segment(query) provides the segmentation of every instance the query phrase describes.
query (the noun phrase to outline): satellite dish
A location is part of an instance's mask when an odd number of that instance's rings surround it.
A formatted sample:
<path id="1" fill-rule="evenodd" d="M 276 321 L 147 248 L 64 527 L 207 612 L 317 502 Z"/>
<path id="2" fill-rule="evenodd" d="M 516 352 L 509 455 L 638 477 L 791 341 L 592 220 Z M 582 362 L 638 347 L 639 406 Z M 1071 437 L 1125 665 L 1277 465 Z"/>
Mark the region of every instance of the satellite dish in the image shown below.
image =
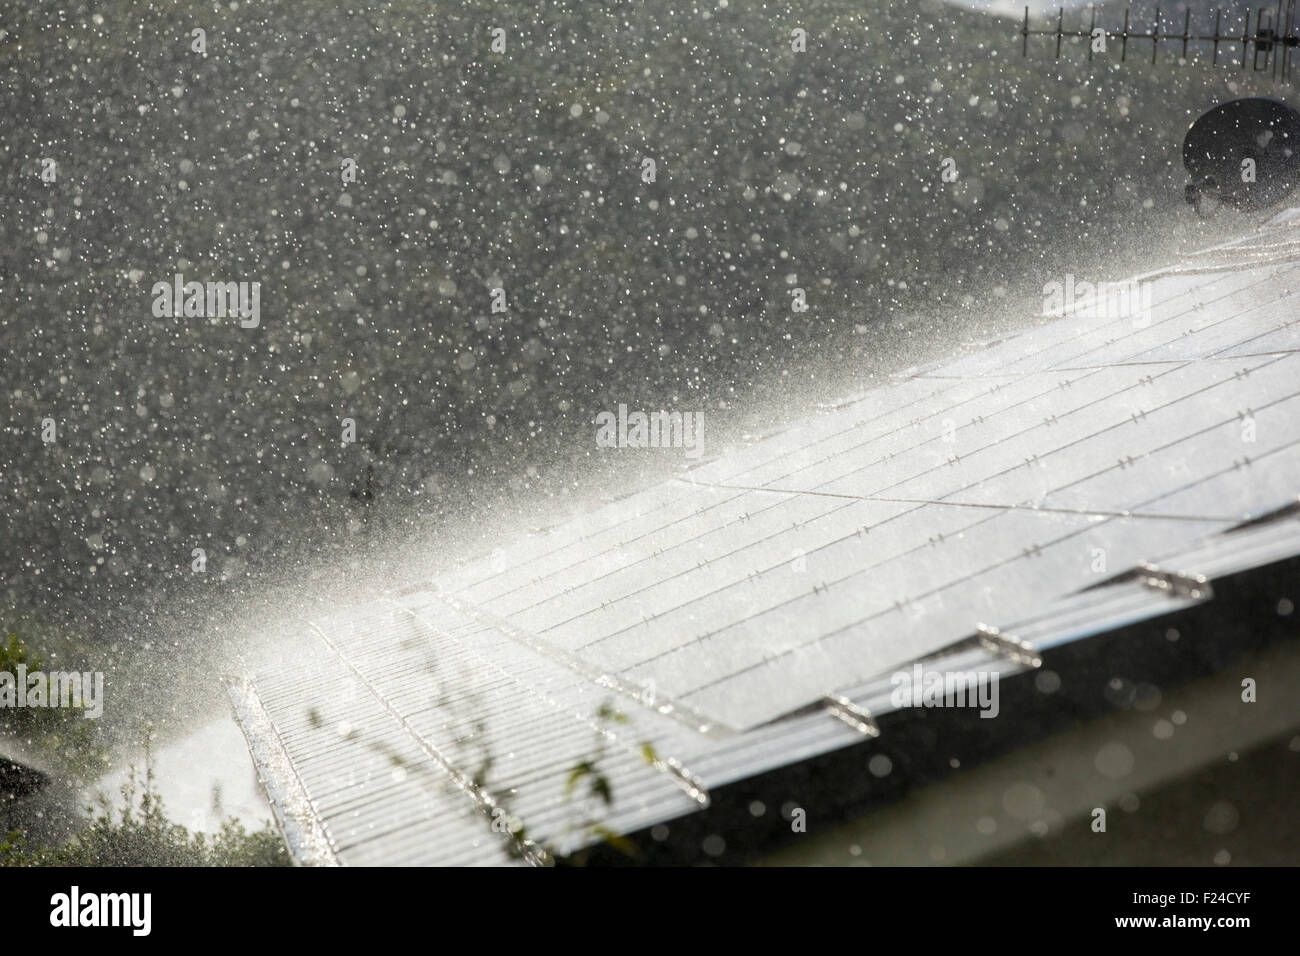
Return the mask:
<path id="1" fill-rule="evenodd" d="M 1243 98 L 1224 103 L 1205 113 L 1188 130 L 1183 143 L 1183 161 L 1193 181 L 1186 187 L 1186 199 L 1202 211 L 1207 197 L 1240 209 L 1262 208 L 1278 202 L 1300 183 L 1300 113 L 1279 101 L 1266 98 Z"/>
<path id="2" fill-rule="evenodd" d="M 1221 104 L 1200 117 L 1188 130 L 1183 145 L 1183 160 L 1193 180 L 1186 187 L 1186 200 L 1203 213 L 1211 202 L 1243 209 L 1267 207 L 1282 200 L 1300 181 L 1300 114 L 1282 102 L 1267 98 L 1244 98 Z M 1185 6 L 1180 33 L 1176 17 L 1171 21 L 1156 10 L 1149 29 L 1134 25 L 1127 9 L 1120 30 L 1097 26 L 1097 5 L 1092 4 L 1087 28 L 1066 29 L 1063 6 L 1059 8 L 1054 28 L 1031 29 L 1028 6 L 1020 29 L 1022 56 L 1028 56 L 1030 36 L 1055 39 L 1055 58 L 1060 59 L 1067 40 L 1076 48 L 1080 39 L 1091 63 L 1095 55 L 1109 55 L 1107 43 L 1118 45 L 1118 60 L 1125 63 L 1133 45 L 1142 50 L 1151 41 L 1151 63 L 1157 63 L 1161 43 L 1180 51 L 1180 63 L 1188 62 L 1189 48 L 1209 53 L 1210 68 L 1227 67 L 1269 75 L 1275 81 L 1289 82 L 1294 76 L 1292 57 L 1300 47 L 1300 1 L 1281 0 L 1271 9 L 1247 10 L 1236 34 L 1238 19 L 1231 12 L 1225 25 L 1222 10 L 1216 8 L 1212 34 L 1205 27 L 1193 28 L 1191 4 Z"/>

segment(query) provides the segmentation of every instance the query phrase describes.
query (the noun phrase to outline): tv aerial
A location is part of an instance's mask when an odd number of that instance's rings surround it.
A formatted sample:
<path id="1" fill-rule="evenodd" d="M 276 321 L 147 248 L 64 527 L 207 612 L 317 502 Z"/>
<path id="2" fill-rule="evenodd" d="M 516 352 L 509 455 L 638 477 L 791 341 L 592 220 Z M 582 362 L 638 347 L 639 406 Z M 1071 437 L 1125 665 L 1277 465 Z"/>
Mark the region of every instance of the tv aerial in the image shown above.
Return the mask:
<path id="1" fill-rule="evenodd" d="M 1183 162 L 1191 178 L 1185 190 L 1186 199 L 1203 215 L 1211 202 L 1241 209 L 1260 209 L 1280 201 L 1300 183 L 1300 113 L 1280 100 L 1264 97 L 1246 97 L 1221 103 L 1203 114 L 1189 128 L 1183 140 Z M 1279 1 L 1273 6 L 1247 10 L 1239 34 L 1225 29 L 1221 8 L 1215 10 L 1213 33 L 1193 32 L 1191 10 L 1185 8 L 1181 32 L 1163 20 L 1157 6 L 1149 29 L 1134 29 L 1129 9 L 1125 10 L 1122 30 L 1110 30 L 1098 25 L 1095 5 L 1087 28 L 1065 29 L 1064 9 L 1059 7 L 1055 29 L 1031 29 L 1028 6 L 1020 32 L 1023 56 L 1027 56 L 1030 36 L 1055 38 L 1056 58 L 1060 58 L 1065 39 L 1085 38 L 1089 62 L 1100 49 L 1109 52 L 1112 43 L 1119 45 L 1119 62 L 1126 62 L 1131 43 L 1138 49 L 1151 42 L 1151 63 L 1157 62 L 1162 43 L 1180 50 L 1184 60 L 1190 45 L 1212 49 L 1211 66 L 1222 62 L 1243 71 L 1269 74 L 1274 81 L 1290 81 L 1294 67 L 1291 56 L 1300 44 L 1295 0 Z"/>

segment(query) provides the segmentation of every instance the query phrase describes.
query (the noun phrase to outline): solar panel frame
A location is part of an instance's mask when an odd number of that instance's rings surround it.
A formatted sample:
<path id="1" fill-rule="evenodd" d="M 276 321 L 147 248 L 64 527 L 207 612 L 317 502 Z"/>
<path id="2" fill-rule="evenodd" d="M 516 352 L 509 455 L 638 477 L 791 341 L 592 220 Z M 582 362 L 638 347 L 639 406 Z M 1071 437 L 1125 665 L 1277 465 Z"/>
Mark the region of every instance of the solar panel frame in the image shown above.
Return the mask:
<path id="1" fill-rule="evenodd" d="M 565 521 L 415 589 L 331 616 L 247 661 L 235 704 L 296 856 L 316 862 L 540 862 L 600 843 L 600 833 L 627 833 L 710 812 L 719 791 L 874 739 L 875 721 L 896 712 L 887 692 L 890 672 L 921 659 L 1013 677 L 1033 668 L 1017 657 L 1016 646 L 1047 652 L 1197 609 L 1208 598 L 1176 593 L 1177 577 L 1109 579 L 1092 565 L 1099 550 L 1113 569 L 1133 568 L 1160 553 L 1225 576 L 1295 558 L 1300 539 L 1285 507 L 1296 502 L 1300 433 L 1295 350 L 1253 346 L 1293 342 L 1290 292 L 1300 264 L 1261 259 L 1258 249 L 1291 249 L 1289 224 L 1245 247 L 1217 246 L 1188 266 L 1143 279 L 1153 289 L 1150 322 L 1060 317 L 976 351 L 924 367 L 656 486 Z M 494 813 L 525 820 L 527 839 L 491 828 Z M 453 686 L 431 697 L 431 660 Z M 1005 646 L 979 629 L 993 622 L 1015 637 Z M 601 779 L 612 781 L 607 799 L 580 793 Z M 1238 531 L 1240 523 L 1272 511 L 1283 517 Z M 476 753 L 496 755 L 480 774 L 472 771 Z M 304 670 L 285 675 L 285 657 L 303 662 Z"/>

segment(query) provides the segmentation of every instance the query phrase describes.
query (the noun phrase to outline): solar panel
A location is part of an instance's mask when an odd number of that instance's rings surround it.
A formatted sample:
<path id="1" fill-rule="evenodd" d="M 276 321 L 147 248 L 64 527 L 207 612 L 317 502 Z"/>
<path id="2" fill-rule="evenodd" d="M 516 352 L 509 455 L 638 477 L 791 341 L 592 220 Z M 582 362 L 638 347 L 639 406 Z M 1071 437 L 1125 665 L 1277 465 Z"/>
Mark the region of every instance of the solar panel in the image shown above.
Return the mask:
<path id="1" fill-rule="evenodd" d="M 1300 357 L 1294 347 L 1295 221 L 1284 219 L 1247 243 L 1217 247 L 1143 280 L 1152 291 L 1149 311 L 1111 319 L 1068 314 L 968 354 L 926 367 L 667 481 L 466 564 L 435 582 L 314 623 L 289 646 L 271 646 L 249 661 L 237 708 L 296 853 L 317 862 L 543 862 L 598 840 L 688 815 L 709 804 L 709 789 L 873 736 L 884 674 L 956 648 L 1021 669 L 1033 650 L 1170 609 L 1113 584 L 1102 599 L 1093 588 L 1160 555 L 1241 553 L 1243 534 L 1229 529 L 1294 501 L 1300 452 Z M 311 681 L 276 677 L 285 657 L 313 662 Z M 1290 523 L 1280 539 L 1271 527 L 1267 553 L 1300 551 Z"/>

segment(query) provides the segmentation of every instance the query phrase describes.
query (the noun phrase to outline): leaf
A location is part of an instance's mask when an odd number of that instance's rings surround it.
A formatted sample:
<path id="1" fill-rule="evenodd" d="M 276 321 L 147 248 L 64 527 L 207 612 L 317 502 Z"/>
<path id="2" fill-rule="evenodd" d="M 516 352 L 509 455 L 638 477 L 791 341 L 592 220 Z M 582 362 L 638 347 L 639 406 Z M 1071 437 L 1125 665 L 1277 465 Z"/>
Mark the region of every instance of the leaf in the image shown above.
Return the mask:
<path id="1" fill-rule="evenodd" d="M 597 712 L 597 716 L 601 719 L 608 720 L 618 723 L 628 723 L 629 719 L 627 715 L 613 708 L 610 702 L 603 702 Z"/>
<path id="2" fill-rule="evenodd" d="M 570 772 L 566 785 L 566 796 L 571 796 L 573 790 L 579 781 L 585 776 L 593 772 L 593 767 L 591 763 L 587 761 L 583 761 L 575 765 Z"/>
<path id="3" fill-rule="evenodd" d="M 636 857 L 640 855 L 639 850 L 633 842 L 624 836 L 600 824 L 593 824 L 591 828 L 592 834 L 599 837 L 603 841 L 625 855 L 631 857 Z"/>

